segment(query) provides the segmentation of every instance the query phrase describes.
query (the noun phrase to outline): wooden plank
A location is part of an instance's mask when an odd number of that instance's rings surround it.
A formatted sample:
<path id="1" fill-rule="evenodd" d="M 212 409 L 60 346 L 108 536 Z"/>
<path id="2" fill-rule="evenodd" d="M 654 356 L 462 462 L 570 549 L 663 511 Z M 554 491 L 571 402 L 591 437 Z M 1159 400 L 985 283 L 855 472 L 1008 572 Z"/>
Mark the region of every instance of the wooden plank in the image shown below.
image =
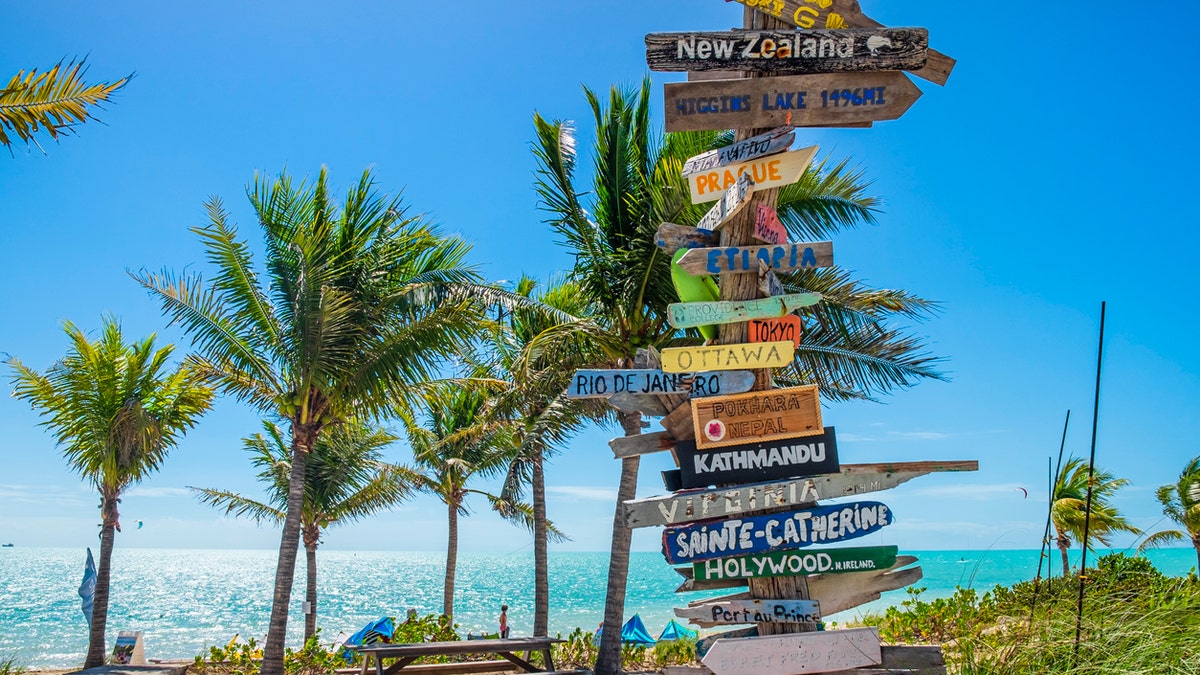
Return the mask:
<path id="1" fill-rule="evenodd" d="M 749 342 L 754 343 L 790 340 L 799 348 L 803 325 L 800 317 L 794 314 L 789 314 L 782 317 L 765 319 L 756 319 L 748 321 Z"/>
<path id="2" fill-rule="evenodd" d="M 688 608 L 675 608 L 676 617 L 688 619 L 705 627 L 717 625 L 729 625 L 751 623 L 816 623 L 821 621 L 819 603 L 812 600 L 789 600 L 758 599 L 752 600 L 707 603 Z"/>
<path id="3" fill-rule="evenodd" d="M 664 557 L 672 564 L 701 561 L 725 556 L 804 548 L 815 544 L 848 541 L 873 533 L 895 522 L 890 509 L 881 502 L 866 501 L 817 506 L 783 513 L 697 522 L 665 528 L 662 536 Z"/>
<path id="4" fill-rule="evenodd" d="M 676 442 L 667 431 L 640 434 L 632 436 L 613 438 L 608 442 L 616 459 L 621 459 L 670 450 Z"/>
<path id="5" fill-rule="evenodd" d="M 600 398 L 622 393 L 635 394 L 687 394 L 699 397 L 749 391 L 755 381 L 751 371 L 726 371 L 691 373 L 667 373 L 659 369 L 581 369 L 576 371 L 566 392 L 567 398 Z"/>
<path id="6" fill-rule="evenodd" d="M 717 640 L 701 660 L 717 675 L 797 675 L 809 673 L 820 673 L 881 664 L 881 651 L 877 627 Z"/>
<path id="7" fill-rule="evenodd" d="M 659 417 L 666 416 L 669 412 L 664 405 L 654 395 L 642 395 L 626 393 L 617 393 L 608 398 L 608 404 L 618 411 L 627 412 L 639 412 L 646 416 Z"/>
<path id="8" fill-rule="evenodd" d="M 764 14 L 804 29 L 874 28 L 884 25 L 862 13 L 858 0 L 789 0 L 736 0 Z M 927 60 L 924 67 L 914 71 L 913 74 L 939 85 L 945 84 L 955 64 L 955 59 L 930 48 L 927 54 Z"/>
<path id="9" fill-rule="evenodd" d="M 786 230 L 778 218 L 778 214 L 774 206 L 764 203 L 759 203 L 756 208 L 756 214 L 753 235 L 756 239 L 774 245 L 783 245 L 787 243 L 787 234 Z"/>
<path id="10" fill-rule="evenodd" d="M 767 442 L 821 434 L 823 429 L 818 388 L 815 384 L 797 387 L 765 390 L 733 395 L 693 400 L 691 404 L 695 428 L 697 448 L 704 450 L 749 442 Z M 782 344 L 793 347 L 791 342 L 759 344 Z"/>
<path id="11" fill-rule="evenodd" d="M 771 269 L 781 272 L 789 272 L 800 269 L 815 269 L 834 265 L 832 241 L 755 246 L 736 246 L 705 248 L 692 248 L 686 251 L 677 263 L 683 269 L 694 275 L 729 273 L 757 273 L 764 264 Z"/>
<path id="12" fill-rule="evenodd" d="M 737 180 L 734 186 L 729 189 L 718 199 L 714 205 L 696 224 L 697 230 L 716 231 L 726 222 L 738 214 L 744 207 L 748 205 L 755 188 L 755 184 L 749 172 L 743 172 Z"/>
<path id="13" fill-rule="evenodd" d="M 765 264 L 760 262 L 760 269 L 758 273 L 758 289 L 761 297 L 777 297 L 787 294 L 787 291 L 773 270 L 769 269 Z"/>
<path id="14" fill-rule="evenodd" d="M 892 575 L 885 583 L 893 583 L 894 575 L 906 570 L 900 569 L 917 562 L 916 556 L 896 556 L 896 562 L 889 568 L 872 571 L 846 573 L 845 578 L 851 580 L 843 584 L 849 587 L 852 593 L 857 594 L 877 583 L 867 580 L 873 577 Z M 694 591 L 707 591 L 741 587 L 745 588 L 750 580 L 734 578 L 698 580 L 692 578 L 693 566 L 674 568 L 685 579 L 684 583 L 676 589 L 676 593 Z M 836 590 L 839 586 L 838 575 L 822 574 L 805 575 L 811 589 L 818 589 L 825 597 L 825 613 L 830 614 L 845 610 L 844 600 L 839 599 Z M 750 597 L 744 593 L 717 598 L 705 598 L 688 604 L 695 604 L 706 601 L 725 600 Z M 843 608 L 836 610 L 828 609 L 835 606 Z M 916 580 L 920 578 L 919 573 Z"/>
<path id="15" fill-rule="evenodd" d="M 693 563 L 693 578 L 699 581 L 762 578 L 824 573 L 850 573 L 868 570 L 887 570 L 896 564 L 898 550 L 896 546 L 877 547 L 835 548 L 816 551 L 781 551 L 724 558 Z"/>
<path id="16" fill-rule="evenodd" d="M 811 596 L 820 599 L 824 612 L 829 615 L 848 610 L 879 599 L 882 593 L 907 587 L 919 581 L 924 576 L 921 567 L 913 567 L 879 572 L 871 572 L 857 573 L 852 575 L 809 577 L 809 584 Z M 848 578 L 853 581 L 849 582 L 842 581 Z"/>
<path id="17" fill-rule="evenodd" d="M 695 370 L 730 370 L 746 368 L 768 368 L 779 367 L 791 362 L 794 356 L 795 346 L 787 341 L 765 343 L 732 345 L 716 345 L 663 349 L 662 354 L 664 372 L 689 372 Z M 717 303 L 690 303 L 694 304 L 719 304 Z"/>
<path id="18" fill-rule="evenodd" d="M 716 246 L 719 242 L 719 234 L 705 230 L 699 230 L 694 227 L 665 222 L 660 225 L 656 233 L 656 244 L 666 255 L 671 257 L 681 248 L 696 248 Z"/>
<path id="19" fill-rule="evenodd" d="M 783 153 L 753 159 L 734 164 L 716 167 L 686 176 L 693 204 L 700 204 L 718 199 L 725 191 L 734 186 L 743 173 L 749 173 L 755 184 L 755 190 L 761 191 L 784 186 L 797 182 L 809 165 L 817 150 L 816 145 Z"/>
<path id="20" fill-rule="evenodd" d="M 695 173 L 775 154 L 785 151 L 794 142 L 795 132 L 793 127 L 784 125 L 764 133 L 724 147 L 708 151 L 692 157 L 685 162 L 681 174 L 687 176 Z"/>
<path id="21" fill-rule="evenodd" d="M 668 83 L 664 85 L 666 131 L 671 132 L 705 130 L 741 129 L 774 126 L 785 123 L 800 127 L 819 127 L 836 124 L 893 120 L 903 115 L 921 95 L 921 91 L 901 72 L 888 71 L 873 73 L 850 73 L 790 76 L 706 82 Z M 759 183 L 757 173 L 751 176 Z"/>
<path id="22" fill-rule="evenodd" d="M 698 450 L 694 441 L 679 441 L 674 449 L 681 471 L 680 485 L 686 490 L 716 485 L 742 484 L 781 480 L 824 474 L 836 474 L 840 471 L 834 426 L 824 427 L 823 434 L 776 441 L 753 442 L 722 447 L 715 450 Z"/>
<path id="23" fill-rule="evenodd" d="M 814 305 L 821 301 L 822 297 L 819 293 L 797 293 L 777 297 L 730 301 L 675 303 L 668 305 L 668 319 L 674 328 L 696 327 L 706 325 L 732 323 L 758 318 L 766 318 L 783 316 L 797 309 Z M 668 372 L 679 372 L 668 369 L 665 365 L 667 361 L 664 350 L 664 369 Z M 701 366 L 688 369 L 705 370 Z"/>
<path id="24" fill-rule="evenodd" d="M 868 464 L 842 464 L 840 473 L 792 480 L 726 488 L 698 490 L 626 501 L 624 507 L 626 522 L 631 527 L 653 527 L 728 516 L 771 509 L 784 509 L 825 499 L 865 494 L 890 489 L 918 477 L 934 472 L 977 471 L 978 461 L 947 461 Z"/>
<path id="25" fill-rule="evenodd" d="M 805 31 L 758 30 L 652 33 L 645 36 L 647 64 L 651 70 L 666 72 L 712 71 L 744 71 L 777 74 L 803 74 L 889 70 L 914 70 L 924 67 L 927 59 L 928 31 L 923 28 L 861 28 L 835 30 L 821 29 Z"/>
<path id="26" fill-rule="evenodd" d="M 692 440 L 695 436 L 691 413 L 690 405 L 684 405 L 673 411 L 659 422 L 672 437 L 678 440 Z"/>

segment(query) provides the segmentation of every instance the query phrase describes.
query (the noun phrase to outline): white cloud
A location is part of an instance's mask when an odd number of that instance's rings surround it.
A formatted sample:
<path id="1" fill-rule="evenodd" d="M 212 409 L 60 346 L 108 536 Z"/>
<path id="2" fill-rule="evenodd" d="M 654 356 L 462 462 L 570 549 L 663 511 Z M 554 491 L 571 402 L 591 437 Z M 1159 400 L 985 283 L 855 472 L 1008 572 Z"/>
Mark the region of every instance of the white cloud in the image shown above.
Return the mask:
<path id="1" fill-rule="evenodd" d="M 79 489 L 70 489 L 55 485 L 30 485 L 0 484 L 0 502 L 8 502 L 14 504 L 45 504 L 49 502 L 55 505 L 72 507 L 95 506 L 98 502 L 98 495 L 93 498 L 88 494 Z"/>
<path id="2" fill-rule="evenodd" d="M 579 501 L 601 501 L 614 502 L 616 498 L 616 489 L 590 486 L 548 486 L 546 489 L 547 493 L 553 494 Z"/>
<path id="3" fill-rule="evenodd" d="M 898 438 L 908 440 L 944 440 L 952 437 L 954 435 L 948 433 L 927 431 L 909 431 L 905 432 L 899 431 L 888 431 L 887 435 L 892 438 Z"/>
<path id="4" fill-rule="evenodd" d="M 125 495 L 129 497 L 139 497 L 154 498 L 184 496 L 190 495 L 191 491 L 185 488 L 167 487 L 135 487 L 128 490 Z"/>
<path id="5" fill-rule="evenodd" d="M 1021 489 L 1029 489 L 1016 483 L 1001 483 L 997 484 L 967 484 L 935 486 L 918 488 L 910 490 L 908 494 L 914 496 L 976 501 L 1011 500 L 1017 501 L 1027 499 Z M 1037 498 L 1037 493 L 1030 493 L 1030 497 Z"/>

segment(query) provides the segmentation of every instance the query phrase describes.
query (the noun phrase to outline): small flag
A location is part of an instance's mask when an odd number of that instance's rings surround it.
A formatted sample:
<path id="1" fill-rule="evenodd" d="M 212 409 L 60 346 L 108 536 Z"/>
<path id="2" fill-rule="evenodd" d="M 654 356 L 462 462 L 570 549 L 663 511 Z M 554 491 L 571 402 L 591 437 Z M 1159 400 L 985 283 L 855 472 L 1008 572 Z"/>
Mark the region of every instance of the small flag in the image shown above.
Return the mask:
<path id="1" fill-rule="evenodd" d="M 78 590 L 78 593 L 82 600 L 82 604 L 81 608 L 84 614 L 90 630 L 92 619 L 93 608 L 97 574 L 92 552 L 88 547 L 84 575 Z"/>

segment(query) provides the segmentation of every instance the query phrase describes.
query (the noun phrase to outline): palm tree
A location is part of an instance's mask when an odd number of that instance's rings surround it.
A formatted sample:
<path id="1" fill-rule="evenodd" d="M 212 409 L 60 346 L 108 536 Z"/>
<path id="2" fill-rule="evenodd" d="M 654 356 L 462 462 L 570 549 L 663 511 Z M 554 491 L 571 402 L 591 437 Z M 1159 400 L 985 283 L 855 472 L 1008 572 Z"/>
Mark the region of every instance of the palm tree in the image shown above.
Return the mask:
<path id="1" fill-rule="evenodd" d="M 666 322 L 666 306 L 677 299 L 670 278 L 670 261 L 655 245 L 655 232 L 662 222 L 695 224 L 710 205 L 692 205 L 681 169 L 686 158 L 733 140 L 732 133 L 698 132 L 656 135 L 649 124 L 650 84 L 646 79 L 636 93 L 613 88 L 606 105 L 596 93 L 584 89 L 595 120 L 594 170 L 590 189 L 576 187 L 576 147 L 573 127 L 561 121 L 548 121 L 535 113 L 535 152 L 540 165 L 536 188 L 549 224 L 576 258 L 571 276 L 594 308 L 588 316 L 547 329 L 531 342 L 533 354 L 555 354 L 560 369 L 571 371 L 578 367 L 629 368 L 639 347 L 661 347 L 699 338 L 693 330 L 682 336 Z M 804 314 L 807 339 L 789 376 L 820 384 L 824 392 L 835 398 L 865 398 L 938 375 L 933 366 L 937 361 L 923 354 L 921 341 L 888 326 L 892 317 L 920 318 L 932 312 L 933 304 L 903 292 L 869 289 L 837 268 L 787 275 L 781 280 L 790 287 L 823 292 L 828 301 Z M 873 222 L 877 201 L 864 195 L 862 176 L 842 163 L 808 170 L 798 183 L 779 191 L 779 216 L 795 240 L 825 238 L 842 228 Z M 639 460 L 623 458 L 614 521 L 603 636 L 596 668 L 597 675 L 612 675 L 620 669 L 620 637 L 631 534 L 622 517 L 621 502 L 634 498 Z M 616 417 L 627 436 L 641 433 L 641 415 L 621 412 Z M 583 339 L 589 343 L 587 349 L 574 349 Z M 587 205 L 580 197 L 590 193 Z"/>
<path id="2" fill-rule="evenodd" d="M 192 357 L 197 369 L 228 394 L 290 424 L 291 470 L 262 675 L 282 675 L 287 613 L 299 541 L 308 454 L 327 428 L 350 419 L 372 419 L 392 415 L 409 403 L 447 358 L 465 347 L 478 330 L 480 311 L 475 297 L 495 297 L 462 262 L 470 246 L 458 238 L 445 237 L 420 217 L 408 217 L 400 200 L 377 193 L 369 171 L 363 173 L 340 207 L 331 200 L 324 168 L 314 183 L 297 185 L 287 176 L 256 179 L 247 190 L 264 238 L 265 262 L 257 271 L 248 244 L 240 238 L 218 199 L 207 202 L 209 224 L 192 229 L 202 240 L 216 275 L 206 282 L 197 274 L 177 276 L 169 272 L 135 274 L 135 278 L 161 301 L 163 311 L 190 335 L 200 354 Z"/>
<path id="3" fill-rule="evenodd" d="M 11 148 L 13 141 L 9 131 L 19 140 L 41 147 L 33 136 L 42 129 L 55 141 L 61 135 L 72 132 L 74 125 L 95 118 L 87 108 L 108 101 L 112 94 L 126 85 L 131 77 L 122 78 L 112 83 L 87 84 L 83 80 L 85 59 L 78 62 L 59 63 L 41 74 L 35 69 L 18 72 L 0 92 L 0 145 Z"/>
<path id="4" fill-rule="evenodd" d="M 1057 544 L 1061 554 L 1063 577 L 1069 573 L 1068 551 L 1072 544 L 1072 538 L 1076 541 L 1082 541 L 1086 525 L 1089 540 L 1087 544 L 1090 551 L 1094 540 L 1109 545 L 1112 533 L 1123 532 L 1139 534 L 1139 530 L 1128 522 L 1110 502 L 1118 489 L 1128 484 L 1128 479 L 1118 479 L 1111 473 L 1095 467 L 1091 480 L 1092 489 L 1090 519 L 1086 515 L 1087 495 L 1089 480 L 1089 466 L 1083 459 L 1072 457 L 1064 464 L 1055 481 L 1051 512 L 1051 516 L 1057 535 Z"/>
<path id="5" fill-rule="evenodd" d="M 315 442 L 307 460 L 301 526 L 307 564 L 305 640 L 315 633 L 317 621 L 317 551 L 323 530 L 332 525 L 352 522 L 395 506 L 411 496 L 415 478 L 409 469 L 382 462 L 382 449 L 397 439 L 382 429 L 371 428 L 356 421 L 349 421 L 331 429 Z M 192 488 L 202 502 L 223 510 L 228 515 L 247 516 L 260 523 L 282 524 L 286 517 L 291 459 L 289 443 L 284 431 L 275 423 L 263 421 L 263 432 L 244 439 L 244 445 L 268 490 L 267 502 L 259 501 L 228 491 L 206 488 Z"/>
<path id="6" fill-rule="evenodd" d="M 1183 530 L 1164 530 L 1151 535 L 1140 545 L 1139 550 L 1189 538 L 1197 553 L 1198 570 L 1200 570 L 1200 456 L 1196 456 L 1185 466 L 1176 483 L 1160 486 L 1156 492 L 1156 497 L 1163 506 L 1163 514 L 1181 526 Z"/>
<path id="7" fill-rule="evenodd" d="M 169 451 L 210 406 L 213 394 L 189 363 L 172 369 L 168 363 L 174 346 L 155 347 L 155 335 L 126 345 L 118 321 L 106 317 L 99 339 L 91 342 L 72 322 L 63 325 L 72 345 L 64 358 L 43 372 L 35 371 L 14 358 L 7 361 L 14 372 L 15 396 L 29 402 L 45 419 L 40 423 L 50 429 L 70 467 L 92 483 L 100 493 L 101 539 L 88 651 L 84 668 L 103 666 L 112 551 L 116 532 L 120 530 L 118 505 L 124 492 L 159 468 Z"/>

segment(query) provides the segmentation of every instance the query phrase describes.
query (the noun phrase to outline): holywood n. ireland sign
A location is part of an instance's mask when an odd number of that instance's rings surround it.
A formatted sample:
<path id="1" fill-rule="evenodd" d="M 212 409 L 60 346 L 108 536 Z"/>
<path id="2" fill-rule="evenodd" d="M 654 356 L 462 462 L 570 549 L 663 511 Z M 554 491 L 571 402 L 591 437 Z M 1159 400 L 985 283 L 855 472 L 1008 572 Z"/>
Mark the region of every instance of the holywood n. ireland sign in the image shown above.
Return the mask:
<path id="1" fill-rule="evenodd" d="M 716 559 L 693 563 L 693 578 L 698 581 L 718 581 L 728 579 L 741 579 L 775 577 L 831 573 L 845 573 L 888 569 L 896 563 L 898 548 L 894 546 L 877 547 L 837 548 L 815 551 L 781 551 Z"/>
<path id="2" fill-rule="evenodd" d="M 766 442 L 755 442 L 728 446 L 710 450 L 697 450 L 695 442 L 682 440 L 676 443 L 675 452 L 680 467 L 681 487 L 685 489 L 704 487 L 711 485 L 751 483 L 840 472 L 834 427 L 824 427 L 823 434 Z"/>
<path id="3" fill-rule="evenodd" d="M 692 72 L 713 70 L 752 71 L 780 74 L 807 74 L 841 72 L 919 69 L 925 65 L 929 31 L 922 28 L 868 28 L 860 29 L 793 31 L 746 31 L 649 33 L 645 38 L 647 62 L 651 70 Z"/>

